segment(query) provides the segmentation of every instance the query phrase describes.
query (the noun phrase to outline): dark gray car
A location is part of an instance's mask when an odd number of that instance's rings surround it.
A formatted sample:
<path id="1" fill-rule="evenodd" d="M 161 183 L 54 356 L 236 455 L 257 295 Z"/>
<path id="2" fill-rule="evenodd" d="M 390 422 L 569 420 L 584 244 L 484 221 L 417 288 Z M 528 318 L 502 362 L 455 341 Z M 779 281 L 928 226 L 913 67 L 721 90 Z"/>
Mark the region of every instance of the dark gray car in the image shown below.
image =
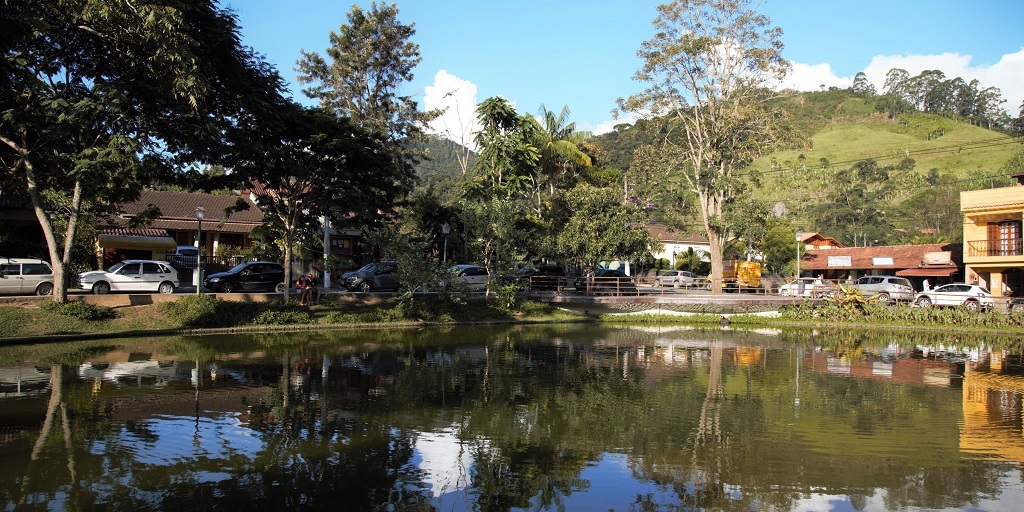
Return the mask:
<path id="1" fill-rule="evenodd" d="M 341 281 L 348 291 L 369 292 L 379 290 L 396 290 L 400 287 L 397 277 L 397 266 L 395 261 L 382 261 L 369 264 L 355 271 L 342 274 Z"/>

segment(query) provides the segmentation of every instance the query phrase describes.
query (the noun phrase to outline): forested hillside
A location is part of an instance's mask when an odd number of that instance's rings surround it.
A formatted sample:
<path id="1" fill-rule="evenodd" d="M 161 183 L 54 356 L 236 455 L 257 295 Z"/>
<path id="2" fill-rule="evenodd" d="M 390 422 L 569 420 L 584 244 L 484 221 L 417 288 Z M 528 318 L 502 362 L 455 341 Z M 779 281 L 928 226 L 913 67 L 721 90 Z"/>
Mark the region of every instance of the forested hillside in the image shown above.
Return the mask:
<path id="1" fill-rule="evenodd" d="M 753 178 L 749 191 L 754 207 L 781 213 L 794 229 L 824 232 L 848 244 L 959 240 L 962 235 L 959 208 L 959 191 L 1009 184 L 1008 174 L 1024 170 L 1021 139 L 1003 131 L 986 128 L 990 123 L 921 112 L 909 107 L 906 112 L 891 112 L 892 100 L 886 96 L 859 94 L 846 89 L 789 94 L 780 99 L 798 136 L 789 149 L 765 155 L 740 175 Z M 594 138 L 593 142 L 609 153 L 608 162 L 627 171 L 627 176 L 643 175 L 643 171 L 630 167 L 635 150 L 652 139 L 642 121 L 634 125 L 618 125 L 614 131 Z M 689 224 L 694 234 L 700 234 L 697 226 Z"/>

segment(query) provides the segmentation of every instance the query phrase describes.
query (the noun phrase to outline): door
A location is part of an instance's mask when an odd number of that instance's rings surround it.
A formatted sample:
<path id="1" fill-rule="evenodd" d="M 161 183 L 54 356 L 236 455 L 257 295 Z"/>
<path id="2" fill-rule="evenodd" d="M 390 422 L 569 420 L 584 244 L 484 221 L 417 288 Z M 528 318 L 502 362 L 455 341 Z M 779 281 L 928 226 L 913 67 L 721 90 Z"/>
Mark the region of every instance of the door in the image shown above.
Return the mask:
<path id="1" fill-rule="evenodd" d="M 35 293 L 37 288 L 41 283 L 46 282 L 53 283 L 52 268 L 47 263 L 24 263 L 22 266 L 22 293 L 29 294 Z"/>
<path id="2" fill-rule="evenodd" d="M 374 288 L 379 289 L 398 289 L 398 284 L 395 272 L 395 267 L 390 265 L 381 265 L 375 270 L 375 274 L 373 279 L 374 283 Z"/>
<path id="3" fill-rule="evenodd" d="M 128 263 L 116 272 L 107 276 L 110 282 L 112 291 L 122 291 L 131 292 L 138 291 L 143 289 L 143 284 L 140 263 Z"/>
<path id="4" fill-rule="evenodd" d="M 269 264 L 264 266 L 263 270 L 261 283 L 264 291 L 272 292 L 278 283 L 284 283 L 284 268 L 276 264 Z"/>
<path id="5" fill-rule="evenodd" d="M 167 280 L 168 276 L 160 264 L 153 262 L 142 262 L 142 276 L 140 282 L 140 290 L 147 291 L 157 291 L 161 282 Z"/>
<path id="6" fill-rule="evenodd" d="M 18 294 L 22 293 L 22 287 L 23 277 L 21 274 L 21 264 L 7 263 L 5 264 L 0 264 L 0 294 Z"/>
<path id="7" fill-rule="evenodd" d="M 253 264 L 248 266 L 239 273 L 238 280 L 238 284 L 237 288 L 241 291 L 249 291 L 265 289 L 264 265 L 260 264 Z"/>

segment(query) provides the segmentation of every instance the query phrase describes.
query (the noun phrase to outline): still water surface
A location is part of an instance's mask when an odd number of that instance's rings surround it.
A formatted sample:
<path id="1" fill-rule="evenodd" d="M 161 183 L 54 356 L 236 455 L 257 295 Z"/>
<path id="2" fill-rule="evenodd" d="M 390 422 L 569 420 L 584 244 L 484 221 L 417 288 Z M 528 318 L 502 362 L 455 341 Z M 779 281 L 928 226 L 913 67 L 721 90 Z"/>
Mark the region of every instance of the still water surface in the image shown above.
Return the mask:
<path id="1" fill-rule="evenodd" d="M 1021 409 L 1024 375 L 1018 341 L 918 333 L 698 331 L 668 328 L 549 327 L 409 330 L 139 339 L 0 349 L 0 502 L 2 510 L 519 510 L 1020 510 L 1024 503 L 1024 435 Z"/>

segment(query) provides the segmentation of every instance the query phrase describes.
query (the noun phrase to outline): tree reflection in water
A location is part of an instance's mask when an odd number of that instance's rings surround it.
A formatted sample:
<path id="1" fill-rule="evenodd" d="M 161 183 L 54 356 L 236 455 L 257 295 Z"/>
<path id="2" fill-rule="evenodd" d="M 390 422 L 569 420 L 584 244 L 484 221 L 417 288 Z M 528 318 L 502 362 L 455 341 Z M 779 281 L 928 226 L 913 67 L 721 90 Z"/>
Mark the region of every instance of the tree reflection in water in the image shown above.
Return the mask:
<path id="1" fill-rule="evenodd" d="M 458 330 L 317 334 L 245 341 L 244 337 L 154 340 L 148 349 L 163 356 L 117 362 L 132 349 L 117 347 L 51 366 L 46 390 L 4 398 L 5 451 L 0 452 L 0 484 L 4 508 L 209 510 L 216 509 L 476 510 L 577 509 L 788 510 L 809 504 L 844 503 L 853 508 L 980 508 L 1024 495 L 1020 481 L 1022 367 L 1012 355 L 964 352 L 973 341 L 882 336 L 844 332 L 757 334 L 729 331 L 614 330 L 569 328 Z M 998 347 L 999 340 L 981 340 L 976 346 Z M 996 444 L 985 440 L 998 428 L 1001 433 Z M 990 400 L 986 396 L 1015 395 L 1014 400 Z M 941 356 L 921 348 L 942 346 Z M 971 392 L 962 390 L 966 370 Z"/>

